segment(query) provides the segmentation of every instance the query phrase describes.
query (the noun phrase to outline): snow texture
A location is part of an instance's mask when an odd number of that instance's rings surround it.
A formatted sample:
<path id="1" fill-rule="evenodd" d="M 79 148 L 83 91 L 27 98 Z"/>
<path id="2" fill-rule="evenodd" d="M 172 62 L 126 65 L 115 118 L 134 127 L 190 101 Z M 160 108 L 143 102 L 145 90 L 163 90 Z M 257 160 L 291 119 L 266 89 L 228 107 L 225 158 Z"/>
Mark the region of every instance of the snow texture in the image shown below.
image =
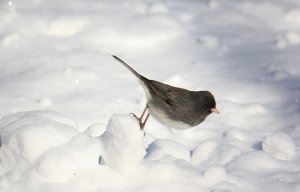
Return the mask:
<path id="1" fill-rule="evenodd" d="M 230 1 L 212 0 L 186 1 L 133 0 L 129 1 L 79 0 L 52 1 L 40 0 L 1 0 L 0 8 L 0 192 L 93 192 L 97 191 L 114 192 L 186 192 L 296 192 L 300 191 L 300 22 L 300 2 L 296 0 L 278 0 L 268 1 L 234 0 Z M 139 116 L 145 106 L 146 100 L 143 90 L 130 72 L 112 58 L 111 54 L 117 55 L 146 77 L 172 85 L 192 90 L 208 90 L 214 94 L 220 114 L 212 114 L 202 123 L 194 128 L 180 131 L 168 128 L 150 117 L 145 127 L 145 137 L 131 111 Z"/>
<path id="2" fill-rule="evenodd" d="M 293 141 L 289 136 L 284 133 L 276 133 L 274 134 L 269 136 L 264 140 L 262 144 L 263 148 L 264 151 L 268 152 L 278 159 L 287 160 L 291 160 L 295 157 L 296 153 L 296 147 Z"/>

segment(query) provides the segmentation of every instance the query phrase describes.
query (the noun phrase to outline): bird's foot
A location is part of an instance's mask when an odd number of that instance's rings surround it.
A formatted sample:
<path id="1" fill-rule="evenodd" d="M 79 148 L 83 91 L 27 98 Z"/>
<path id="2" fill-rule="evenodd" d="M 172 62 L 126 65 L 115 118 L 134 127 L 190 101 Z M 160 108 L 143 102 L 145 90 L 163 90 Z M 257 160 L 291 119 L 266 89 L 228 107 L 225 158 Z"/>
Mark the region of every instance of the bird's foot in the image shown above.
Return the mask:
<path id="1" fill-rule="evenodd" d="M 140 128 L 140 130 L 144 132 L 144 136 L 145 136 L 145 132 L 144 127 L 146 122 L 142 122 L 142 118 L 140 118 L 136 115 L 134 113 L 130 113 L 132 116 L 138 120 Z"/>
<path id="2" fill-rule="evenodd" d="M 138 116 L 133 113 L 128 113 L 131 115 L 135 118 L 140 121 L 140 118 L 138 117 L 136 117 Z"/>

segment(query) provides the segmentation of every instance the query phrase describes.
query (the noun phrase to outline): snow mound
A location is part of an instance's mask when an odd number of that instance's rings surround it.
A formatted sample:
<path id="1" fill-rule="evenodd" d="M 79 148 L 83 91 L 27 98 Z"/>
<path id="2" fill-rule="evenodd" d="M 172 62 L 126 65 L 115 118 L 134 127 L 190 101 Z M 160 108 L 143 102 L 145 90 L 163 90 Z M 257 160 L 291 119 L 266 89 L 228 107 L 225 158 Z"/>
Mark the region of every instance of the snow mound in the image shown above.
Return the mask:
<path id="1" fill-rule="evenodd" d="M 147 150 L 147 154 L 146 159 L 149 160 L 159 160 L 170 157 L 177 159 L 182 159 L 188 162 L 190 161 L 190 152 L 188 149 L 188 148 L 181 144 L 174 141 L 162 139 L 158 139 L 156 140 L 150 144 Z"/>
<path id="2" fill-rule="evenodd" d="M 281 169 L 285 169 L 289 170 L 291 168 L 290 167 L 287 163 L 282 161 L 275 158 L 269 154 L 263 151 L 253 151 L 244 154 L 232 161 L 227 165 L 228 170 L 235 171 L 245 170 L 259 172 L 270 172 L 275 171 Z"/>
<path id="3" fill-rule="evenodd" d="M 224 165 L 230 162 L 237 157 L 241 155 L 242 152 L 241 152 L 240 148 L 232 145 L 224 144 L 226 145 L 221 145 L 218 149 L 218 154 L 220 154 L 220 158 L 219 163 L 220 165 Z"/>
<path id="4" fill-rule="evenodd" d="M 47 181 L 56 182 L 63 182 L 68 180 L 79 174 L 85 170 L 93 168 L 97 168 L 99 165 L 99 159 L 100 155 L 103 151 L 102 144 L 99 138 L 93 139 L 89 136 L 85 134 L 80 134 L 75 137 L 69 142 L 65 144 L 50 150 L 38 160 L 37 166 L 36 170 L 39 176 L 40 176 Z"/>
<path id="5" fill-rule="evenodd" d="M 130 172 L 135 169 L 139 162 L 143 160 L 146 153 L 144 145 L 144 133 L 140 129 L 138 122 L 135 118 L 128 115 L 114 114 L 109 121 L 107 129 L 101 137 L 105 150 L 102 158 L 106 165 L 107 165 L 112 169 L 121 173 L 126 174 Z"/>
<path id="6" fill-rule="evenodd" d="M 291 138 L 286 134 L 281 132 L 277 133 L 276 133 L 265 138 L 265 139 L 262 144 L 263 148 L 264 151 L 269 153 L 273 156 L 279 159 L 284 160 L 291 160 L 295 157 L 296 153 L 296 149 L 297 151 L 295 144 Z"/>
<path id="7" fill-rule="evenodd" d="M 23 112 L 10 115 L 5 117 L 1 119 L 0 123 L 1 147 L 1 159 L 9 163 L 17 162 L 23 159 L 29 162 L 33 163 L 38 157 L 51 148 L 67 142 L 74 137 L 77 133 L 76 129 L 69 124 L 75 124 L 65 117 L 53 112 L 43 111 L 36 111 L 34 112 Z M 6 159 L 11 158 L 13 159 Z"/>
<path id="8" fill-rule="evenodd" d="M 227 176 L 225 168 L 222 166 L 213 166 L 215 167 L 210 167 L 209 169 L 205 171 L 204 176 L 204 181 L 205 185 L 211 186 L 216 184 L 222 181 L 226 180 L 226 176 Z"/>
<path id="9" fill-rule="evenodd" d="M 64 116 L 54 112 L 46 111 L 33 111 L 31 112 L 22 112 L 3 117 L 0 121 L 0 136 L 1 140 L 0 157 L 1 166 L 0 167 L 0 175 L 7 177 L 9 180 L 13 181 L 21 179 L 23 172 L 31 168 L 38 160 L 41 157 L 51 149 L 55 147 L 66 143 L 72 139 L 78 133 L 75 127 L 76 125 L 73 121 Z"/>
<path id="10" fill-rule="evenodd" d="M 198 165 L 207 161 L 211 159 L 213 155 L 216 150 L 217 146 L 217 143 L 213 141 L 206 141 L 199 143 L 193 151 L 192 156 L 192 160 L 193 164 Z"/>
<path id="11" fill-rule="evenodd" d="M 232 145 L 226 144 L 219 145 L 221 144 L 216 141 L 209 140 L 201 142 L 195 147 L 195 148 L 192 153 L 192 164 L 196 165 L 200 170 L 205 170 L 207 167 L 222 166 L 230 162 L 237 157 L 241 155 L 241 150 L 237 147 Z"/>
<path id="12" fill-rule="evenodd" d="M 106 128 L 107 125 L 103 123 L 98 122 L 96 123 L 95 123 L 91 125 L 86 129 L 85 133 L 91 136 L 91 137 L 95 137 L 100 136 L 105 132 Z"/>

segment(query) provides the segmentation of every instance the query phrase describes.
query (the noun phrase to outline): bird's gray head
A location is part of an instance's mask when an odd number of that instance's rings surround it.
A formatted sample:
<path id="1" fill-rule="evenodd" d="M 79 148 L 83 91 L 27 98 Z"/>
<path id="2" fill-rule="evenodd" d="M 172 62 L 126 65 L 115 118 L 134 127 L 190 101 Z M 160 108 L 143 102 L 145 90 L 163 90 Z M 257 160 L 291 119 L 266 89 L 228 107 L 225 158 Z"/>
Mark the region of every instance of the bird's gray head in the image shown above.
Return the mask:
<path id="1" fill-rule="evenodd" d="M 204 106 L 202 106 L 205 112 L 208 115 L 212 113 L 219 113 L 218 109 L 216 107 L 216 102 L 213 95 L 210 92 L 206 91 L 200 91 L 202 97 L 202 101 L 201 101 L 203 105 Z"/>

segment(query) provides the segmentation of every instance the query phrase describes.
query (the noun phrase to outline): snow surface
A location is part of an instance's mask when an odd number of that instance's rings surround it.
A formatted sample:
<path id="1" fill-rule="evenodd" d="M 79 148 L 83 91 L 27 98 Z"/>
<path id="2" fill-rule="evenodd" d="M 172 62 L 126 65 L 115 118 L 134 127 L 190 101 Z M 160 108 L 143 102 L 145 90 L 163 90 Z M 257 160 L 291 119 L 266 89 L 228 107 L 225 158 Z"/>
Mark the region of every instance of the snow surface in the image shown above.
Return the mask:
<path id="1" fill-rule="evenodd" d="M 296 192 L 300 191 L 300 22 L 300 4 L 299 0 L 271 1 L 233 0 L 229 1 L 213 0 L 166 1 L 150 0 L 112 1 L 96 0 L 26 0 L 1 0 L 0 8 L 0 118 L 0 192 L 53 192 L 78 191 L 91 192 L 100 191 L 113 192 L 122 191 L 139 192 L 143 191 L 190 192 L 196 191 L 223 192 L 237 191 L 246 192 Z M 200 125 L 192 129 L 181 131 L 167 128 L 150 117 L 145 128 L 146 136 L 139 129 L 138 123 L 129 113 L 140 114 L 144 108 L 146 100 L 142 89 L 133 75 L 109 55 L 117 55 L 146 77 L 192 90 L 209 90 L 214 94 L 221 114 L 211 115 Z"/>

